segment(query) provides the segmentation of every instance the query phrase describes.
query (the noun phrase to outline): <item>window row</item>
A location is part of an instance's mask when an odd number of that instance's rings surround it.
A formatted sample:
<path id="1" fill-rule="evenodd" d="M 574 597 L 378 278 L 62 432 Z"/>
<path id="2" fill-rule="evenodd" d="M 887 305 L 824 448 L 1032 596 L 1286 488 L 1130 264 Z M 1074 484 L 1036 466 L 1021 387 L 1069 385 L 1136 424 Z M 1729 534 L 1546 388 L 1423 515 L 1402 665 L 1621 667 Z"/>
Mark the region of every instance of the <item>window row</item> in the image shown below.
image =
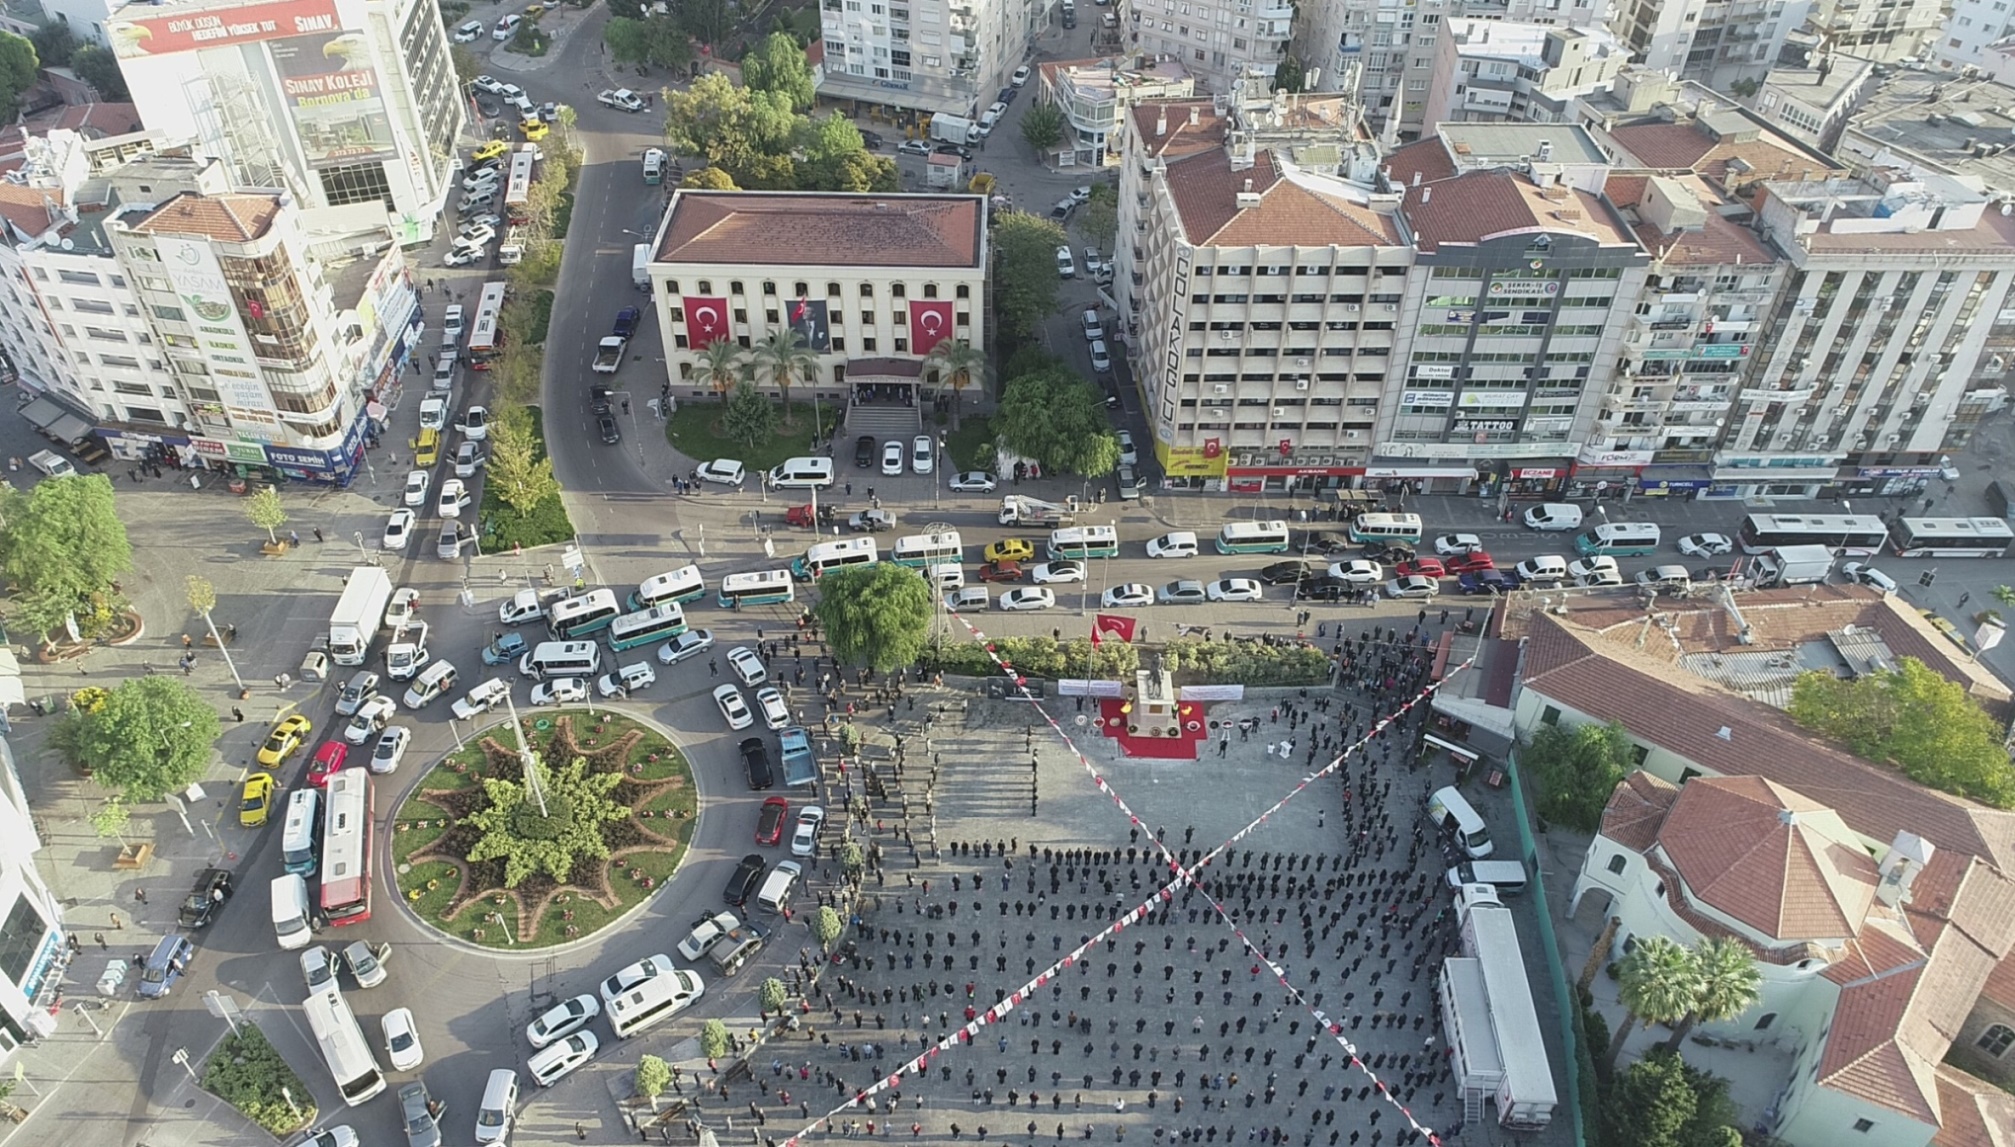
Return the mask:
<path id="1" fill-rule="evenodd" d="M 700 280 L 695 283 L 695 292 L 700 295 L 712 295 L 716 291 L 712 280 Z M 790 295 L 795 298 L 810 297 L 809 284 L 800 280 L 793 285 Z M 780 295 L 776 281 L 762 281 L 761 294 L 771 298 Z M 838 297 L 844 294 L 840 282 L 828 282 L 825 286 L 824 297 Z M 875 284 L 863 282 L 858 285 L 858 295 L 863 298 L 872 298 L 876 296 Z M 731 295 L 746 295 L 745 282 L 736 280 L 728 283 L 727 291 Z M 898 299 L 907 297 L 907 285 L 895 282 L 889 289 L 890 296 Z M 938 284 L 928 283 L 922 286 L 922 298 L 933 299 L 939 297 Z M 956 284 L 953 297 L 963 299 L 970 298 L 970 284 Z M 666 289 L 672 293 L 680 293 L 681 289 L 677 280 L 667 280 Z"/>

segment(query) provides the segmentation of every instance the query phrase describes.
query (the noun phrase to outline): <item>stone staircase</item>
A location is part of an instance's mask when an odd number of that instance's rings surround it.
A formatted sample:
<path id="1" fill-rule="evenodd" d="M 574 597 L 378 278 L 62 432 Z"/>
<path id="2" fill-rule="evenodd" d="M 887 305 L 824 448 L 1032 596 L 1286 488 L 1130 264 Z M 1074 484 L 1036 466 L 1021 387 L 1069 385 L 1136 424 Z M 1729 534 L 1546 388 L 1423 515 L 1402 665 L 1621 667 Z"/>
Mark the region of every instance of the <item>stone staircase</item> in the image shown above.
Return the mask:
<path id="1" fill-rule="evenodd" d="M 919 433 L 922 425 L 919 407 L 883 402 L 851 405 L 846 416 L 844 441 L 836 445 L 845 446 L 860 435 L 871 435 L 879 442 L 897 439 L 905 441 Z"/>

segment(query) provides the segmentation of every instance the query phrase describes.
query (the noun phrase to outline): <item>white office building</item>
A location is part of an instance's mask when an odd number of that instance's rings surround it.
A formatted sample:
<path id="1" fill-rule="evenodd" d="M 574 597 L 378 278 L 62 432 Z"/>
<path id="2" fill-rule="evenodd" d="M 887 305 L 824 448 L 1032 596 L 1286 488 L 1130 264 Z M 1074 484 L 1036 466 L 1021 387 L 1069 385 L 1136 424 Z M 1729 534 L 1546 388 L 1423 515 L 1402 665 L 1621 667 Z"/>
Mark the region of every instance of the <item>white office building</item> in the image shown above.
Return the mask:
<path id="1" fill-rule="evenodd" d="M 1178 62 L 1194 76 L 1200 90 L 1229 95 L 1237 85 L 1254 92 L 1268 92 L 1277 67 L 1286 55 L 1293 35 L 1296 7 L 1287 0 L 1127 0 L 1123 19 L 1133 39 L 1129 46 L 1152 59 Z"/>
<path id="2" fill-rule="evenodd" d="M 0 1063 L 12 1057 L 25 1040 L 54 1033 L 57 1021 L 49 1012 L 60 993 L 63 970 L 71 958 L 62 926 L 62 906 L 36 868 L 35 857 L 43 845 L 18 775 L 9 743 L 0 737 Z"/>
<path id="3" fill-rule="evenodd" d="M 1507 21 L 1462 18 L 1448 20 L 1436 46 L 1436 59 L 1429 82 L 1425 122 L 1507 122 L 1544 123 L 1572 121 L 1572 104 L 1577 97 L 1608 87 L 1630 58 L 1617 37 L 1602 28 L 1576 29 Z"/>
<path id="4" fill-rule="evenodd" d="M 856 101 L 863 106 L 893 108 L 928 115 L 940 112 L 974 118 L 1023 62 L 1035 35 L 1049 22 L 1052 5 L 1046 0 L 823 0 L 820 5 L 823 57 L 818 93 L 824 98 Z"/>

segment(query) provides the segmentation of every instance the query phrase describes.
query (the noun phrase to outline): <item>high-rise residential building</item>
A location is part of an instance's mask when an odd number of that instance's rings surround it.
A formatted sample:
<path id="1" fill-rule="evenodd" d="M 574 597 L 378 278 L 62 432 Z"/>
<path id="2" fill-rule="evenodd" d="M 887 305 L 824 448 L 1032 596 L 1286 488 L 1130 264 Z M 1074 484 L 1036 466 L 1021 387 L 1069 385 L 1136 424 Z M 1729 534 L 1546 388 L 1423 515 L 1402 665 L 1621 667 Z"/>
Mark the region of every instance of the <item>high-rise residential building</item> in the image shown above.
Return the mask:
<path id="1" fill-rule="evenodd" d="M 106 28 L 130 91 L 144 95 L 139 105 L 147 127 L 164 141 L 183 143 L 194 153 L 222 158 L 234 187 L 281 189 L 304 208 L 376 204 L 401 245 L 430 240 L 452 191 L 456 141 L 465 123 L 464 105 L 439 10 L 432 0 L 259 0 L 250 4 L 199 0 L 177 4 L 129 3 L 113 11 Z"/>
<path id="2" fill-rule="evenodd" d="M 922 113 L 976 116 L 1025 58 L 1035 35 L 1048 24 L 1052 5 L 1046 0 L 822 0 L 820 7 L 823 55 L 819 88 L 821 96 Z"/>
<path id="3" fill-rule="evenodd" d="M 1582 29 L 1493 20 L 1454 18 L 1445 20 L 1429 82 L 1424 123 L 1463 122 L 1563 123 L 1571 119 L 1575 98 L 1608 87 L 1630 58 L 1616 37 L 1603 28 Z"/>
<path id="4" fill-rule="evenodd" d="M 1610 27 L 1625 43 L 1637 64 L 1649 70 L 1694 78 L 1725 91 L 1737 83 L 1758 81 L 1775 62 L 1784 44 L 1806 21 L 1810 0 L 1619 0 Z"/>
<path id="5" fill-rule="evenodd" d="M 1063 111 L 1066 123 L 1063 138 L 1044 159 L 1059 166 L 1097 167 L 1118 164 L 1120 152 L 1118 143 L 1128 109 L 1144 101 L 1183 98 L 1195 95 L 1195 80 L 1181 64 L 1171 60 L 1144 60 L 1134 67 L 1134 57 L 1067 61 L 1045 61 L 1037 66 L 1038 99 Z"/>
<path id="6" fill-rule="evenodd" d="M 1821 151 L 1833 151 L 1852 117 L 1869 97 L 1880 79 L 1872 62 L 1845 55 L 1827 53 L 1805 63 L 1779 63 L 1769 71 L 1745 106 L 1769 126 Z"/>
<path id="7" fill-rule="evenodd" d="M 1229 94 L 1236 89 L 1257 93 L 1268 92 L 1278 66 L 1288 53 L 1297 9 L 1289 0 L 1126 0 L 1122 21 L 1133 37 L 1129 47 L 1157 59 L 1178 61 L 1196 77 L 1198 88 L 1217 94 Z"/>
<path id="8" fill-rule="evenodd" d="M 44 847 L 6 739 L 0 738 L 0 1063 L 11 1056 L 25 1040 L 53 1035 L 58 1025 L 53 1011 L 62 993 L 63 971 L 74 956 L 63 929 L 62 904 L 38 872 L 34 856 Z"/>
<path id="9" fill-rule="evenodd" d="M 2015 198 L 2015 88 L 1997 81 L 1894 70 L 1869 91 L 1841 134 L 1835 149 L 1843 165 L 1918 167 L 1932 171 L 1976 180 L 1992 194 L 2003 199 Z"/>
<path id="10" fill-rule="evenodd" d="M 1929 50 L 1930 61 L 1941 70 L 1955 71 L 1971 66 L 1985 68 L 1988 48 L 2015 34 L 2015 15 L 2003 0 L 1954 0 L 1942 26 L 1931 39 Z"/>
<path id="11" fill-rule="evenodd" d="M 1827 48 L 1880 63 L 1902 63 L 1927 54 L 1945 26 L 1945 0 L 1812 0 L 1806 18 L 1807 29 L 1823 38 Z"/>

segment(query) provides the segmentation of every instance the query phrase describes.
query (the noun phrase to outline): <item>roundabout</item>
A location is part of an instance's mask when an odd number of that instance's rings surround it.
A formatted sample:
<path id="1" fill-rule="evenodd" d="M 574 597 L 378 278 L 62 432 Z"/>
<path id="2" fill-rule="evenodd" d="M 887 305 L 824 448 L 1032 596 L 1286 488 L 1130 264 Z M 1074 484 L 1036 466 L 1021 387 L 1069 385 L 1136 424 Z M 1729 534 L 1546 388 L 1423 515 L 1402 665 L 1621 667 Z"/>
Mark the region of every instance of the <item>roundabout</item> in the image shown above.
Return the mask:
<path id="1" fill-rule="evenodd" d="M 524 743 L 539 763 L 536 784 L 528 784 L 516 739 L 508 723 L 490 727 L 432 765 L 406 794 L 394 817 L 391 884 L 418 922 L 456 940 L 497 951 L 542 949 L 579 941 L 619 921 L 669 883 L 689 847 L 697 820 L 697 795 L 688 759 L 662 732 L 640 721 L 604 710 L 566 709 L 519 716 Z"/>

